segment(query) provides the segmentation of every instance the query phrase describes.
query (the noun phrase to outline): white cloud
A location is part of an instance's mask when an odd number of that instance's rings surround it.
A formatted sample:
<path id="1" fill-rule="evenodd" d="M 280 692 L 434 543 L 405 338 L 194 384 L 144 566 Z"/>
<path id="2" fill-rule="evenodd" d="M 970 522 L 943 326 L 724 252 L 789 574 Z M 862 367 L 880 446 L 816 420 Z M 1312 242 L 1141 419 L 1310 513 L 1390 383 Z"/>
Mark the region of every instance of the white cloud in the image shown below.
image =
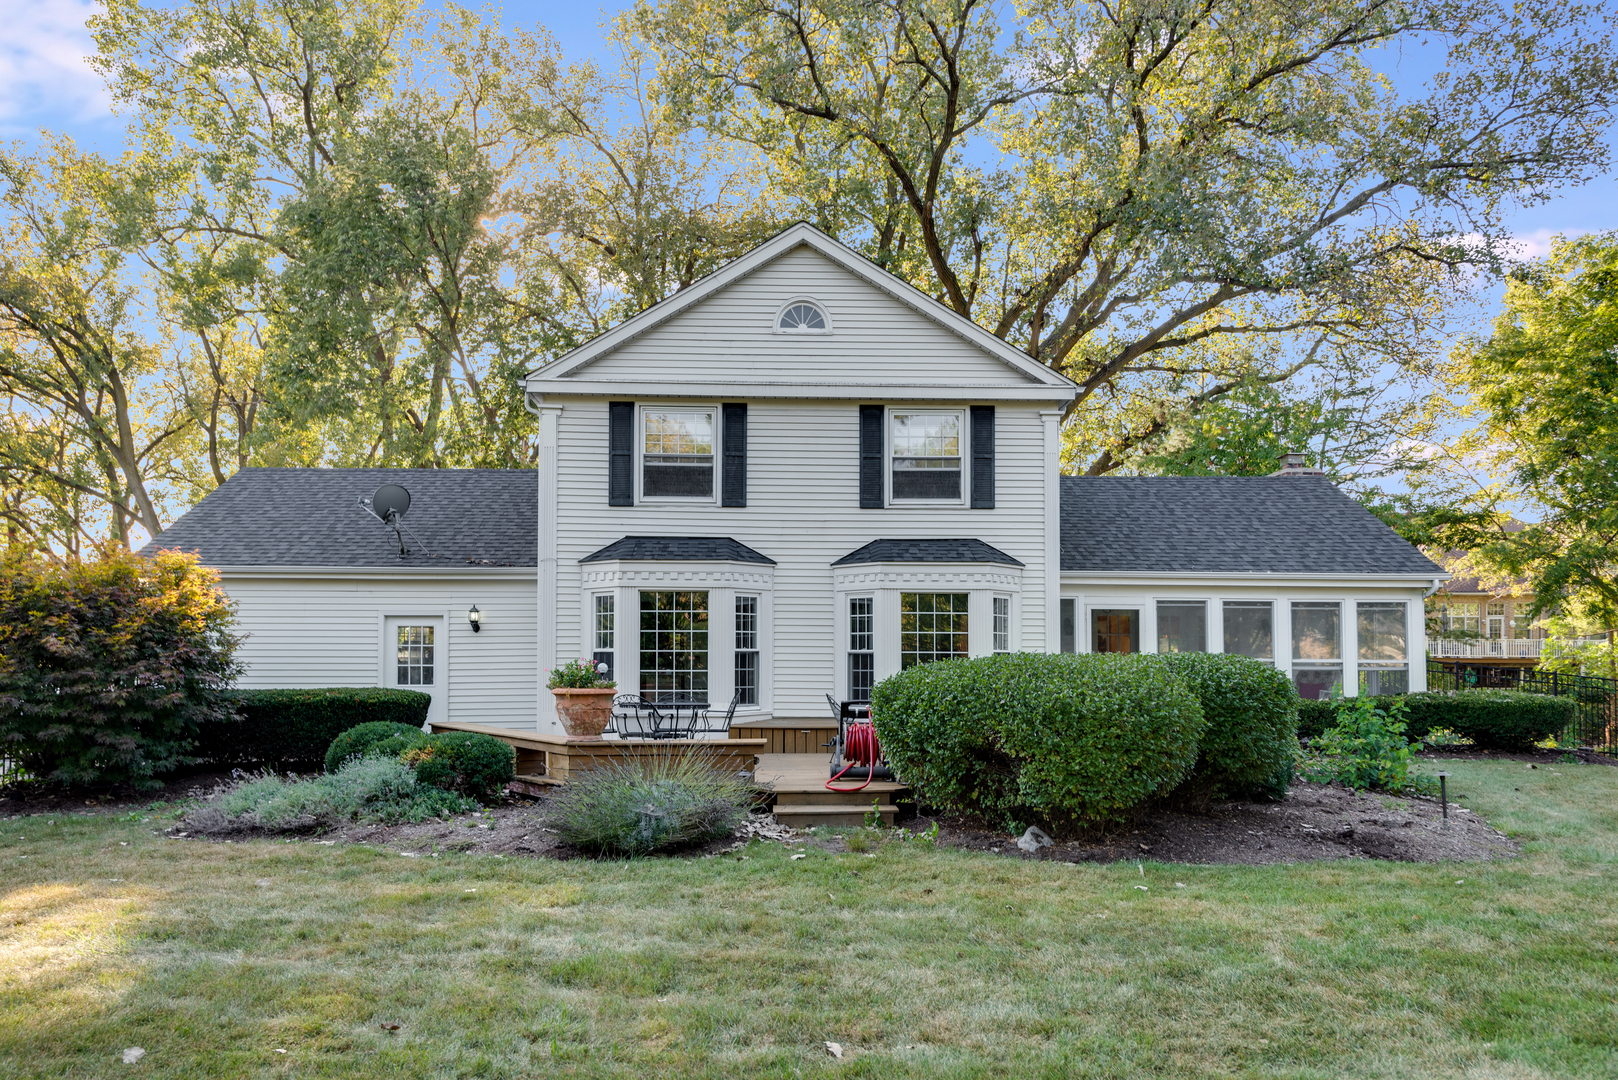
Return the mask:
<path id="1" fill-rule="evenodd" d="M 1508 245 L 1514 258 L 1519 261 L 1530 261 L 1539 259 L 1549 254 L 1553 241 L 1559 237 L 1571 238 L 1583 235 L 1590 230 L 1579 229 L 1556 231 L 1545 229 L 1538 229 L 1528 233 L 1515 235 Z"/>
<path id="2" fill-rule="evenodd" d="M 0 36 L 0 125 L 12 128 L 33 128 L 66 115 L 74 119 L 89 119 L 108 113 L 111 102 L 100 77 L 86 61 L 94 46 L 84 23 L 100 6 L 85 0 L 0 0 L 0 25 L 6 29 Z"/>

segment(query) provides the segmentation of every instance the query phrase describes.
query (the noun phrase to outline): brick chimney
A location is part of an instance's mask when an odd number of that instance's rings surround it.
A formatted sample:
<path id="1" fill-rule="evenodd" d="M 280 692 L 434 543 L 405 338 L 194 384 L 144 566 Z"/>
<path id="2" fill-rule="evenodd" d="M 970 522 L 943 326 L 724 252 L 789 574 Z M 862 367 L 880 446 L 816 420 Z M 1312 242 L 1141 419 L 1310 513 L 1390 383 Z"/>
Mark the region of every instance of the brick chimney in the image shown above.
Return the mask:
<path id="1" fill-rule="evenodd" d="M 1289 451 L 1280 455 L 1278 460 L 1280 468 L 1270 476 L 1325 476 L 1324 470 L 1308 465 L 1308 457 L 1305 453 L 1296 451 Z"/>

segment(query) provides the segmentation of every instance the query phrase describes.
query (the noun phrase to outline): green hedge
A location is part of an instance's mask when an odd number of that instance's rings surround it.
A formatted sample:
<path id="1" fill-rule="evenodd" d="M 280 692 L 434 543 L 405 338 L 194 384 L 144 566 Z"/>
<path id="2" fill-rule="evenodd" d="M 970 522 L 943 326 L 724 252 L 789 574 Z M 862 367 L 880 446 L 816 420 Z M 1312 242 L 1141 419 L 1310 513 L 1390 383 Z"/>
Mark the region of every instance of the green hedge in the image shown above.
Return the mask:
<path id="1" fill-rule="evenodd" d="M 367 722 L 393 722 L 419 729 L 426 720 L 431 701 L 429 694 L 407 690 L 376 688 L 329 688 L 321 689 L 282 689 L 237 691 L 231 694 L 241 720 L 204 727 L 193 756 L 217 766 L 267 765 L 281 767 L 307 766 L 322 762 L 336 735 Z"/>
<path id="2" fill-rule="evenodd" d="M 1432 691 L 1405 695 L 1403 699 L 1409 711 L 1408 736 L 1418 740 L 1434 729 L 1448 729 L 1471 739 L 1479 749 L 1517 750 L 1531 748 L 1535 743 L 1559 734 L 1573 722 L 1577 707 L 1573 699 L 1529 692 L 1494 689 L 1477 689 L 1460 691 Z"/>
<path id="3" fill-rule="evenodd" d="M 404 738 L 406 742 L 385 755 L 396 757 L 416 739 L 423 737 L 422 729 L 401 723 L 388 721 L 372 721 L 359 724 L 340 733 L 333 739 L 324 757 L 325 772 L 330 773 L 338 772 L 345 763 L 354 758 L 372 756 L 379 745 L 388 744 L 398 738 Z"/>
<path id="4" fill-rule="evenodd" d="M 1447 729 L 1471 739 L 1479 749 L 1521 750 L 1563 731 L 1573 722 L 1577 706 L 1571 698 L 1520 691 L 1493 689 L 1471 689 L 1459 691 L 1432 691 L 1391 696 L 1387 699 L 1402 701 L 1408 710 L 1406 735 L 1412 740 L 1420 740 L 1433 730 Z M 1301 702 L 1299 737 L 1316 739 L 1336 723 L 1336 703 L 1327 700 Z"/>
<path id="5" fill-rule="evenodd" d="M 913 667 L 881 681 L 872 693 L 872 716 L 888 760 L 925 801 L 940 808 L 981 815 L 996 825 L 1014 828 L 1033 820 L 1058 827 L 1114 819 L 1149 797 L 1179 785 L 1195 763 L 1205 722 L 1195 694 L 1159 657 L 1140 655 L 1052 654 L 1019 653 L 930 663 Z"/>
<path id="6" fill-rule="evenodd" d="M 1199 699 L 1207 726 L 1201 738 L 1197 766 L 1180 791 L 1193 803 L 1204 803 L 1217 796 L 1233 796 L 1262 790 L 1284 794 L 1296 759 L 1299 698 L 1289 679 L 1271 666 L 1247 657 L 1226 654 L 1184 653 L 1162 656 L 1171 671 L 1185 680 Z"/>

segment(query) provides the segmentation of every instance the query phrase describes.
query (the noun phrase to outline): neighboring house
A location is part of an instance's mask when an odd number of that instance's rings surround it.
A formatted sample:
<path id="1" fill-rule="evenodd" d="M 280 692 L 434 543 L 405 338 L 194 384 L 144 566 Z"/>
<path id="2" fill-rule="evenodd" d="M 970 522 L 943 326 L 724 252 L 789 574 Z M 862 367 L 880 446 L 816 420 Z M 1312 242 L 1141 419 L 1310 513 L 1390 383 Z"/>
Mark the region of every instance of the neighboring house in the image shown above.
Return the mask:
<path id="1" fill-rule="evenodd" d="M 1308 697 L 1341 683 L 1349 693 L 1424 687 L 1422 598 L 1448 576 L 1315 471 L 1294 466 L 1267 478 L 1060 478 L 1059 422 L 1076 386 L 808 225 L 796 225 L 728 266 L 527 377 L 527 407 L 539 417 L 538 471 L 242 470 L 151 545 L 200 551 L 239 606 L 249 686 L 375 683 L 433 687 L 440 718 L 558 730 L 543 673 L 558 660 L 585 655 L 611 666 L 621 689 L 737 703 L 737 727 L 785 727 L 826 714 L 825 696 L 862 699 L 877 680 L 917 662 L 1011 651 L 1232 651 L 1260 657 L 1285 670 Z M 402 558 L 392 532 L 355 504 L 384 481 L 405 484 L 414 495 Z M 481 633 L 465 616 L 478 606 Z"/>
<path id="2" fill-rule="evenodd" d="M 1536 626 L 1528 614 L 1534 600 L 1524 581 L 1516 583 L 1517 587 L 1503 590 L 1486 589 L 1476 578 L 1452 578 L 1426 602 L 1430 630 L 1437 632 L 1427 639 L 1428 652 L 1436 659 L 1484 659 L 1513 661 L 1530 666 L 1536 664 L 1542 653 L 1547 635 L 1544 626 Z"/>

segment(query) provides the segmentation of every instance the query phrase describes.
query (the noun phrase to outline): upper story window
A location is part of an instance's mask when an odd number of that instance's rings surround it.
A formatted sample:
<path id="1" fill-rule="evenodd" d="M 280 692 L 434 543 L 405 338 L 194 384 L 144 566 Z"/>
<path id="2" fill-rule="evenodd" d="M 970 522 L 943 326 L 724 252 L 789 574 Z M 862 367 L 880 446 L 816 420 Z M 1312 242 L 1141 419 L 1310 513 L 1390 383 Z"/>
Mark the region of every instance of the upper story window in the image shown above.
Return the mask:
<path id="1" fill-rule="evenodd" d="M 894 412 L 890 421 L 891 455 L 891 497 L 895 500 L 959 501 L 962 496 L 962 414 L 958 412 Z"/>
<path id="2" fill-rule="evenodd" d="M 715 413 L 713 409 L 661 409 L 656 407 L 643 409 L 642 497 L 712 498 L 714 490 L 715 446 Z"/>
<path id="3" fill-rule="evenodd" d="M 811 301 L 797 300 L 788 303 L 781 311 L 777 319 L 776 330 L 781 333 L 802 334 L 824 334 L 830 332 L 830 324 L 824 309 Z"/>

